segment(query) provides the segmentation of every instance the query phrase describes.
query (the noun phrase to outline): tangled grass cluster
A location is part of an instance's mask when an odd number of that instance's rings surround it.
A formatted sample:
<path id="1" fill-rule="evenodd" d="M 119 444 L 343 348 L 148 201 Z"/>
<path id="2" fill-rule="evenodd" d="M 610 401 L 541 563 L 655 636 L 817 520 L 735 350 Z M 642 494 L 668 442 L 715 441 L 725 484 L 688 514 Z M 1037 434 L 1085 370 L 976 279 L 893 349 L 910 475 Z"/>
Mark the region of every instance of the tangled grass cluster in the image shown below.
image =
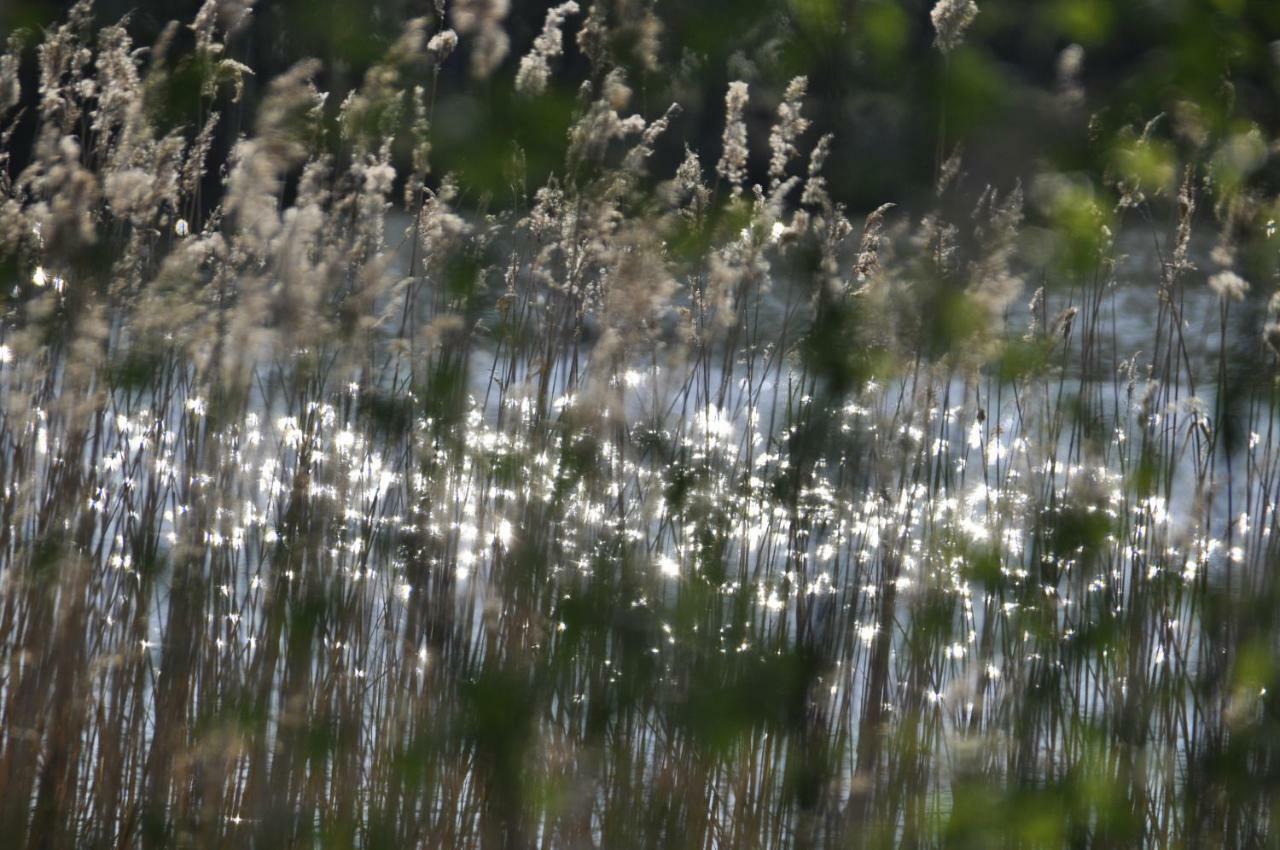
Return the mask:
<path id="1" fill-rule="evenodd" d="M 486 204 L 456 175 L 430 173 L 435 78 L 448 60 L 481 77 L 502 71 L 506 2 L 457 2 L 448 16 L 413 21 L 339 104 L 318 90 L 312 61 L 267 82 L 226 162 L 210 159 L 214 139 L 252 73 L 225 45 L 249 20 L 249 4 L 207 0 L 181 56 L 175 24 L 145 53 L 122 24 L 94 29 L 87 0 L 39 42 L 35 114 L 19 114 L 23 34 L 0 61 L 0 267 L 5 273 L 0 335 L 0 827 L 5 847 L 289 847 L 1259 846 L 1274 839 L 1278 772 L 1276 494 L 1280 479 L 1273 324 L 1234 337 L 1239 302 L 1255 297 L 1235 267 L 1234 239 L 1260 202 L 1200 178 L 1255 152 L 1238 136 L 1186 169 L 1167 234 L 1156 224 L 1161 198 L 1118 158 L 1115 207 L 1060 174 L 980 196 L 958 221 L 937 210 L 912 219 L 885 205 L 857 225 L 830 195 L 821 170 L 840 140 L 808 138 L 800 77 L 777 99 L 766 185 L 750 184 L 747 84 L 728 87 L 722 152 L 711 169 L 692 150 L 669 177 L 648 167 L 678 107 L 643 116 L 607 46 L 615 29 L 655 52 L 662 31 L 646 8 L 558 4 L 514 77 L 522 97 L 542 97 L 571 27 L 591 63 L 556 176 L 529 190 L 513 162 L 513 204 Z M 1142 220 L 1159 258 L 1141 295 L 1140 340 L 1116 318 L 1135 312 L 1113 233 L 1126 211 Z M 1211 279 L 1195 269 L 1191 223 L 1206 192 L 1222 224 Z M 1030 204 L 1055 278 L 1029 296 L 1021 248 Z M 179 72 L 200 85 L 196 113 L 178 122 L 157 106 Z M 973 3 L 945 3 L 940 45 L 949 49 L 972 19 Z M 956 160 L 939 163 L 939 199 L 958 196 Z M 1137 164 L 1155 141 L 1150 126 L 1120 147 Z M 32 127 L 28 152 L 9 145 L 21 120 Z"/>

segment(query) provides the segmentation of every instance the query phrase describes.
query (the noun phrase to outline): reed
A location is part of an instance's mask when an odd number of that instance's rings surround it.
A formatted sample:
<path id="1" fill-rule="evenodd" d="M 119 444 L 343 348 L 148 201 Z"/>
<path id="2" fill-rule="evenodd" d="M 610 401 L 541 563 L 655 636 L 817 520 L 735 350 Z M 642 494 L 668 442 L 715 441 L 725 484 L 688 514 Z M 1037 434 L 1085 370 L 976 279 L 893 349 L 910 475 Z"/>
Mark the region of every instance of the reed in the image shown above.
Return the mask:
<path id="1" fill-rule="evenodd" d="M 809 135 L 803 76 L 772 94 L 732 82 L 715 166 L 689 150 L 673 175 L 653 170 L 680 107 L 642 108 L 611 43 L 632 39 L 656 58 L 660 28 L 649 10 L 557 4 L 525 57 L 511 57 L 503 2 L 458 2 L 446 17 L 412 20 L 352 90 L 325 97 L 315 61 L 263 81 L 235 56 L 249 7 L 208 0 L 184 40 L 176 23 L 142 53 L 123 24 L 97 27 L 85 0 L 37 43 L 15 34 L 0 65 L 0 259 L 7 278 L 0 329 L 0 828 L 7 847 L 420 847 L 1267 846 L 1274 840 L 1278 732 L 1276 644 L 1276 309 L 1236 271 L 1240 205 L 1205 177 L 1222 163 L 1188 157 L 1180 189 L 1163 195 L 1142 182 L 1159 129 L 1132 131 L 1109 183 L 1044 172 L 1027 185 L 975 191 L 941 158 L 936 209 L 912 215 L 886 204 L 859 223 L 830 194 L 822 171 L 840 140 Z M 545 103 L 567 36 L 590 58 L 555 172 L 536 187 L 517 153 L 503 198 L 430 168 L 440 68 L 455 61 L 481 86 L 510 87 L 513 109 Z M 953 52 L 977 14 L 975 3 L 944 0 L 934 12 L 939 49 Z M 1139 234 L 1156 259 L 1145 288 L 1125 285 L 1118 233 Z M 1208 281 L 1194 266 L 1193 230 L 1211 206 L 1217 247 Z M 771 97 L 767 184 L 755 184 L 749 144 Z M 1027 218 L 1051 236 L 1052 256 L 1023 251 Z M 38 66 L 35 113 L 18 113 L 26 63 Z M 197 95 L 175 119 L 168 94 L 195 79 Z M 1139 335 L 1123 330 L 1136 308 L 1150 318 Z M 229 119 L 247 130 L 219 149 Z M 11 146 L 25 120 L 31 149 Z"/>

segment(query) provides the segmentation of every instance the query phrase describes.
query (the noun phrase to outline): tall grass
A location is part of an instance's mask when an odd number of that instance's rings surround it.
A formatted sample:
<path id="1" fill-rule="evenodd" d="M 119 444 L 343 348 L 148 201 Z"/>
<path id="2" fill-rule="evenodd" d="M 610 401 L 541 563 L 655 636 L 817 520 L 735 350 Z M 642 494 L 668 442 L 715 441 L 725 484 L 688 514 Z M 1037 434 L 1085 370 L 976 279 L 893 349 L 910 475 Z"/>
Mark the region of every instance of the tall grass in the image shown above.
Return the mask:
<path id="1" fill-rule="evenodd" d="M 723 149 L 714 168 L 690 151 L 674 176 L 649 173 L 678 108 L 631 115 L 632 90 L 606 48 L 611 33 L 656 33 L 652 21 L 557 5 L 515 79 L 522 98 L 543 97 L 569 25 L 592 60 L 556 176 L 531 189 L 513 157 L 508 202 L 429 170 L 438 71 L 459 60 L 479 78 L 503 73 L 502 3 L 460 3 L 449 22 L 414 20 L 353 92 L 325 101 L 309 61 L 261 87 L 250 119 L 243 92 L 251 71 L 225 46 L 247 19 L 209 0 L 181 49 L 176 24 L 143 56 L 123 25 L 94 28 L 86 1 L 35 45 L 16 36 L 0 66 L 0 107 L 20 104 L 18 68 L 38 61 L 37 112 L 0 116 L 34 139 L 0 176 L 0 251 L 6 292 L 0 328 L 0 711 L 0 844 L 15 847 L 288 847 L 1260 846 L 1277 840 L 1276 489 L 1280 481 L 1272 305 L 1264 309 L 1234 269 L 1244 203 L 1204 177 L 1222 164 L 1189 161 L 1181 189 L 1161 198 L 1121 156 L 1111 195 L 1060 174 L 970 197 L 965 216 L 947 217 L 966 196 L 956 160 L 939 165 L 939 209 L 915 217 L 886 205 L 856 224 L 829 195 L 821 171 L 840 139 L 809 139 L 802 77 L 775 98 L 767 185 L 749 185 L 749 87 L 729 87 Z M 1213 280 L 1196 269 L 1192 230 L 1206 190 L 1220 214 Z M 952 50 L 973 18 L 973 3 L 941 3 L 938 44 Z M 1153 265 L 1133 288 L 1113 233 L 1136 234 Z M 249 129 L 221 162 L 213 145 L 228 114 Z M 1025 205 L 1050 252 L 1023 257 Z M 1157 141 L 1150 126 L 1122 148 L 1140 165 Z M 198 98 L 175 121 L 173 87 L 195 81 Z"/>

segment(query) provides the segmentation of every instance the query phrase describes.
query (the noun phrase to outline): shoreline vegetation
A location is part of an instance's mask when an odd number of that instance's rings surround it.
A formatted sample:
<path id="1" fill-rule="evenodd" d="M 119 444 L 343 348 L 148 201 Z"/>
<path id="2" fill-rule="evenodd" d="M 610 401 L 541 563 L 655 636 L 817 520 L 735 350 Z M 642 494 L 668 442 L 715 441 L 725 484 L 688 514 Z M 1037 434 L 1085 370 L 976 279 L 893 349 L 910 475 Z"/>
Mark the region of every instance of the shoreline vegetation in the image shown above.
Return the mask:
<path id="1" fill-rule="evenodd" d="M 9 848 L 1272 847 L 1280 773 L 1277 366 L 1280 300 L 1256 275 L 1258 255 L 1275 267 L 1274 202 L 1258 179 L 1274 150 L 1255 125 L 1196 123 L 1191 111 L 1120 132 L 1105 175 L 1042 169 L 1007 187 L 974 187 L 941 110 L 931 210 L 884 205 L 856 217 L 834 198 L 823 171 L 841 152 L 839 136 L 813 131 L 804 74 L 774 88 L 738 80 L 724 89 L 717 151 L 699 154 L 668 133 L 681 108 L 637 96 L 637 72 L 663 74 L 662 22 L 646 3 L 554 4 L 530 45 L 511 42 L 503 0 L 459 0 L 407 23 L 349 93 L 322 92 L 323 64 L 307 59 L 268 81 L 235 56 L 254 23 L 252 2 L 214 0 L 146 46 L 81 0 L 53 27 L 10 33 L 0 67 L 0 839 Z M 500 155 L 499 178 L 432 171 L 438 80 L 446 67 L 510 109 L 567 111 L 555 168 L 535 186 L 519 138 L 473 140 Z M 935 48 L 948 73 L 982 14 L 972 0 L 932 5 Z M 1062 50 L 1055 98 L 1085 121 L 1081 46 Z M 1119 233 L 1143 246 L 1142 279 L 1121 285 Z M 556 78 L 567 49 L 590 68 L 565 99 Z M 674 150 L 677 169 L 659 174 L 654 152 Z"/>

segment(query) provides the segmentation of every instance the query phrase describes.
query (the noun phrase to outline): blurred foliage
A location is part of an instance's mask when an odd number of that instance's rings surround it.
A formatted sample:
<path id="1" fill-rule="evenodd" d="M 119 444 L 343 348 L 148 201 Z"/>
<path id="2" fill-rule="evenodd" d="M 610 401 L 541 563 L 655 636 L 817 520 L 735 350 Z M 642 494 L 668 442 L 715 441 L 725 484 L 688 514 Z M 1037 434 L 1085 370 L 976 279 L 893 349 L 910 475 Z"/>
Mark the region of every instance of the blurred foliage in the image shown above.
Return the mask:
<path id="1" fill-rule="evenodd" d="M 1269 139 L 1280 129 L 1280 4 L 1256 0 L 985 0 L 964 44 L 945 59 L 933 48 L 928 0 L 657 0 L 663 73 L 648 70 L 624 32 L 610 44 L 616 62 L 630 69 L 642 112 L 653 115 L 675 100 L 684 107 L 673 133 L 711 162 L 718 153 L 724 86 L 733 78 L 776 93 L 796 74 L 808 74 L 813 133 L 835 132 L 840 147 L 828 166 L 833 195 L 858 210 L 888 200 L 921 203 L 929 197 L 940 134 L 947 148 L 964 146 L 966 170 L 976 182 L 1006 185 L 1046 168 L 1100 173 L 1111 164 L 1149 186 L 1169 184 L 1175 153 L 1165 141 L 1136 152 L 1123 141 L 1115 147 L 1088 144 L 1164 113 L 1172 122 L 1193 113 L 1204 131 L 1223 137 L 1233 126 L 1239 131 L 1218 154 L 1222 183 L 1234 183 L 1256 158 L 1240 128 L 1256 127 Z M 572 84 L 589 67 L 570 36 L 562 66 L 547 94 L 531 102 L 512 97 L 508 75 L 476 89 L 458 60 L 441 69 L 434 133 L 434 168 L 466 174 L 468 185 L 501 199 L 509 193 L 513 146 L 524 152 L 529 186 L 557 167 L 575 96 Z M 262 0 L 254 10 L 255 25 L 232 46 L 232 54 L 255 69 L 244 110 L 250 115 L 255 91 L 302 56 L 315 56 L 325 62 L 319 85 L 335 98 L 355 84 L 398 32 L 401 21 L 430 9 L 406 0 L 376 0 L 354 5 L 343 0 Z M 138 43 L 149 44 L 170 19 L 189 20 L 200 5 L 194 0 L 100 0 L 95 19 L 105 23 L 128 15 Z M 63 15 L 68 4 L 47 0 L 9 0 L 0 7 L 0 34 L 48 26 Z M 1080 82 L 1087 95 L 1088 113 L 1064 111 L 1059 101 L 1058 55 L 1072 43 L 1085 48 Z M 507 19 L 513 66 L 540 28 L 547 3 L 517 3 Z M 198 88 L 198 71 L 172 75 L 163 98 L 169 121 L 192 121 L 196 95 L 180 91 L 184 79 Z M 768 150 L 763 137 L 753 140 L 752 168 L 763 172 Z M 670 173 L 673 153 L 659 151 L 654 173 Z"/>

